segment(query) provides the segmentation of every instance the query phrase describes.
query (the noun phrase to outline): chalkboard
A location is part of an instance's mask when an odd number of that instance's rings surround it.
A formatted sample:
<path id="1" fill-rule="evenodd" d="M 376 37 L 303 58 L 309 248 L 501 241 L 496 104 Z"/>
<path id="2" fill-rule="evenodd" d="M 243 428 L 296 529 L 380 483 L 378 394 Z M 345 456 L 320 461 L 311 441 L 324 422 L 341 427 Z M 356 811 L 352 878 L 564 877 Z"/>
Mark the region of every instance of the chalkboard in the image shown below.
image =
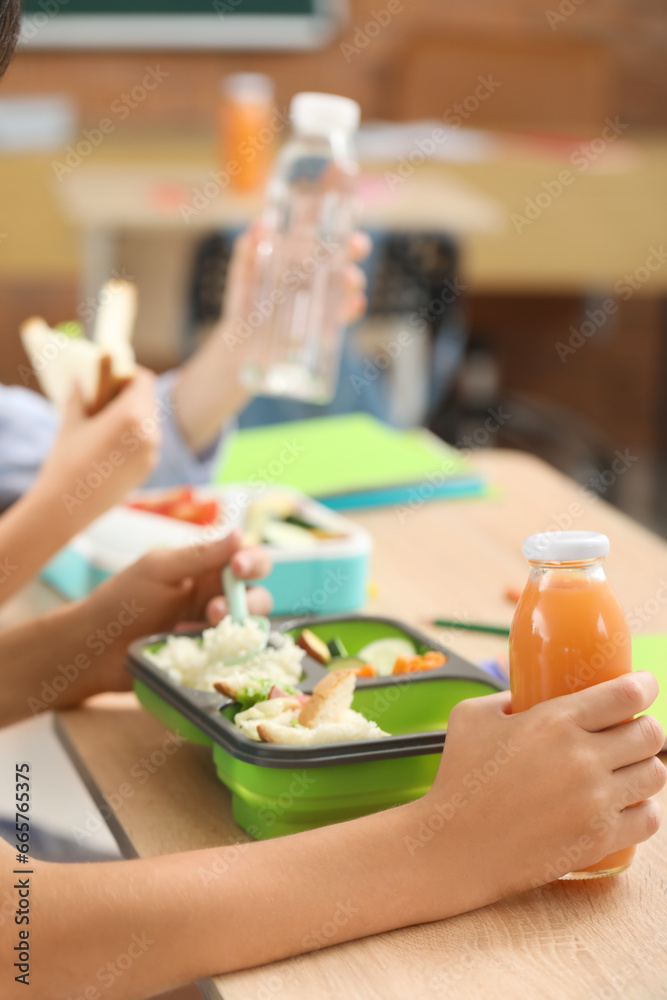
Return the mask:
<path id="1" fill-rule="evenodd" d="M 317 4 L 312 0 L 235 0 L 221 0 L 217 3 L 213 0 L 60 0 L 50 4 L 44 0 L 23 0 L 23 11 L 27 14 L 42 12 L 57 8 L 57 17 L 85 14 L 139 15 L 146 14 L 161 15 L 168 14 L 189 15 L 198 14 L 209 15 L 213 14 L 248 15 L 267 14 L 280 16 L 291 15 L 311 15 L 317 12 Z"/>
<path id="2" fill-rule="evenodd" d="M 347 16 L 347 0 L 24 0 L 21 45 L 30 48 L 89 49 L 240 49 L 257 50 L 318 48 L 332 41 Z"/>

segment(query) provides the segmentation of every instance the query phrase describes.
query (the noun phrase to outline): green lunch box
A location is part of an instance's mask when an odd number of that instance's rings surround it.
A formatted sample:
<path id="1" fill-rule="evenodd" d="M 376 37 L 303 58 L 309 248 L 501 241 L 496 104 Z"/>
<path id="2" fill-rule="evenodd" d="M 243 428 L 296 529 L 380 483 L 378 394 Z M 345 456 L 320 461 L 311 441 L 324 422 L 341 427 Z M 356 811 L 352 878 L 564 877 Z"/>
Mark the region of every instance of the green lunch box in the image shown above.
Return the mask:
<path id="1" fill-rule="evenodd" d="M 409 639 L 420 653 L 429 649 L 442 651 L 448 659 L 442 667 L 413 674 L 358 679 L 352 707 L 392 735 L 386 738 L 301 747 L 255 742 L 232 724 L 239 705 L 217 693 L 199 691 L 174 682 L 144 654 L 167 640 L 167 634 L 154 635 L 132 643 L 128 655 L 128 668 L 135 678 L 135 691 L 142 705 L 168 727 L 193 742 L 211 746 L 218 777 L 230 790 L 235 821 L 255 839 L 265 839 L 343 821 L 414 800 L 427 792 L 433 782 L 443 749 L 450 710 L 462 700 L 503 690 L 506 685 L 409 626 L 385 617 L 305 617 L 274 626 L 277 631 L 288 631 L 295 637 L 306 627 L 326 642 L 338 636 L 351 657 L 369 643 L 380 638 L 401 637 Z M 304 674 L 298 688 L 309 693 L 328 669 L 308 656 L 304 656 Z"/>

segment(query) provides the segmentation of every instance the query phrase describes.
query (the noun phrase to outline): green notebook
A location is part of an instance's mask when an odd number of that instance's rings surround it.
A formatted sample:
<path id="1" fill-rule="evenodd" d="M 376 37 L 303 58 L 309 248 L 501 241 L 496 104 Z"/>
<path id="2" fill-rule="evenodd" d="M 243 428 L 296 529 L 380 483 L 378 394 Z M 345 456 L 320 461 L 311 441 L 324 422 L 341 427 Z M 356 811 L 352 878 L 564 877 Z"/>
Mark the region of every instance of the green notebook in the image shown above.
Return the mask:
<path id="1" fill-rule="evenodd" d="M 399 432 L 367 414 L 348 414 L 240 430 L 231 442 L 215 475 L 215 481 L 221 483 L 250 482 L 286 484 L 339 508 L 402 502 L 409 497 L 410 489 L 421 488 L 425 498 L 446 496 L 481 495 L 485 489 L 485 482 L 470 469 L 464 457 L 422 428 Z"/>
<path id="2" fill-rule="evenodd" d="M 634 636 L 632 640 L 633 669 L 651 671 L 658 681 L 660 688 L 660 693 L 648 712 L 658 718 L 667 733 L 667 632 L 658 634 L 642 634 Z"/>

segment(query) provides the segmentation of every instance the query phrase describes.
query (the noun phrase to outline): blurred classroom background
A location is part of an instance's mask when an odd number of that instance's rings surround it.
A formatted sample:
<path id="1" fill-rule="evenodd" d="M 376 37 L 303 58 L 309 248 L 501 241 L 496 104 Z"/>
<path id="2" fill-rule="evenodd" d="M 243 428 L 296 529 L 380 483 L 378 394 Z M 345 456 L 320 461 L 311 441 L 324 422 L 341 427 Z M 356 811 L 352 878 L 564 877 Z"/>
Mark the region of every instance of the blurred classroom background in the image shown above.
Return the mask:
<path id="1" fill-rule="evenodd" d="M 180 361 L 207 332 L 219 311 L 231 239 L 261 208 L 261 165 L 285 137 L 288 101 L 302 89 L 354 97 L 363 108 L 358 150 L 361 163 L 362 224 L 374 234 L 375 248 L 368 263 L 369 317 L 348 334 L 348 360 L 335 409 L 368 409 L 397 425 L 423 424 L 462 447 L 509 447 L 532 451 L 658 530 L 667 531 L 666 291 L 667 287 L 667 10 L 660 0 L 278 0 L 142 0 L 25 0 L 24 43 L 0 89 L 0 337 L 0 380 L 12 384 L 27 381 L 17 328 L 28 315 L 42 314 L 49 323 L 92 316 L 101 283 L 111 274 L 134 278 L 139 285 L 140 307 L 135 343 L 140 361 L 161 371 Z M 240 154 L 246 188 L 229 171 L 230 139 L 220 83 L 234 73 L 264 73 L 273 82 L 272 113 L 251 154 Z M 419 315 L 428 326 L 389 362 L 386 350 Z M 254 406 L 241 422 L 282 419 L 294 410 Z"/>

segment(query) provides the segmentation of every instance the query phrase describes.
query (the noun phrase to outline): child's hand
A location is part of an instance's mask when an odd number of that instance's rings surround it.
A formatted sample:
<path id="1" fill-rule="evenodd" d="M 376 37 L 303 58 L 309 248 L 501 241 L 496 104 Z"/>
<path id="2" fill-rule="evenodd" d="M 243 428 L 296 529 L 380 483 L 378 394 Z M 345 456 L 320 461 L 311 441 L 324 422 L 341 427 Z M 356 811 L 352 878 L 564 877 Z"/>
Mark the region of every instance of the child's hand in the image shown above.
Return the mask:
<path id="1" fill-rule="evenodd" d="M 432 864 L 438 865 L 438 831 L 442 830 L 447 849 L 465 874 L 466 910 L 513 892 L 540 885 L 568 872 L 590 866 L 613 852 L 648 839 L 660 826 L 660 806 L 650 798 L 665 785 L 667 770 L 655 755 L 663 749 L 664 735 L 660 722 L 648 715 L 624 722 L 650 706 L 659 691 L 654 676 L 640 671 L 543 703 L 515 716 L 510 714 L 510 694 L 504 693 L 461 702 L 451 713 L 442 763 L 431 791 L 420 801 L 422 822 L 407 846 L 413 856 L 433 851 Z"/>
<path id="2" fill-rule="evenodd" d="M 95 686 L 97 691 L 122 690 L 130 687 L 131 679 L 124 669 L 125 651 L 135 638 L 163 631 L 175 630 L 182 624 L 216 623 L 228 612 L 226 601 L 221 595 L 221 570 L 230 561 L 237 576 L 246 580 L 255 580 L 267 575 L 271 568 L 270 557 L 264 548 L 241 549 L 241 536 L 237 530 L 222 539 L 208 544 L 195 544 L 187 548 L 154 550 L 103 584 L 82 604 L 92 636 L 99 629 L 109 637 L 99 639 L 107 645 L 96 673 Z M 267 615 L 272 607 L 271 595 L 262 587 L 250 587 L 247 592 L 250 614 Z M 121 625 L 110 628 L 108 624 L 116 622 Z"/>
<path id="3" fill-rule="evenodd" d="M 72 534 L 123 499 L 127 493 L 142 483 L 156 463 L 160 441 L 160 413 L 157 408 L 154 389 L 155 376 L 146 369 L 139 369 L 133 381 L 99 413 L 91 417 L 86 415 L 81 393 L 75 389 L 66 410 L 56 440 L 34 488 L 47 490 L 52 494 L 55 508 L 72 518 Z"/>
<path id="4" fill-rule="evenodd" d="M 262 237 L 261 223 L 256 223 L 238 237 L 235 243 L 229 268 L 223 312 L 223 326 L 234 330 L 234 324 L 245 318 L 250 308 L 249 301 L 252 276 L 257 246 Z M 350 324 L 359 320 L 365 311 L 367 302 L 365 293 L 366 277 L 364 273 L 357 265 L 369 255 L 371 248 L 371 241 L 367 234 L 357 230 L 351 236 L 348 245 L 348 263 L 344 272 L 345 296 L 341 304 L 340 323 Z"/>

